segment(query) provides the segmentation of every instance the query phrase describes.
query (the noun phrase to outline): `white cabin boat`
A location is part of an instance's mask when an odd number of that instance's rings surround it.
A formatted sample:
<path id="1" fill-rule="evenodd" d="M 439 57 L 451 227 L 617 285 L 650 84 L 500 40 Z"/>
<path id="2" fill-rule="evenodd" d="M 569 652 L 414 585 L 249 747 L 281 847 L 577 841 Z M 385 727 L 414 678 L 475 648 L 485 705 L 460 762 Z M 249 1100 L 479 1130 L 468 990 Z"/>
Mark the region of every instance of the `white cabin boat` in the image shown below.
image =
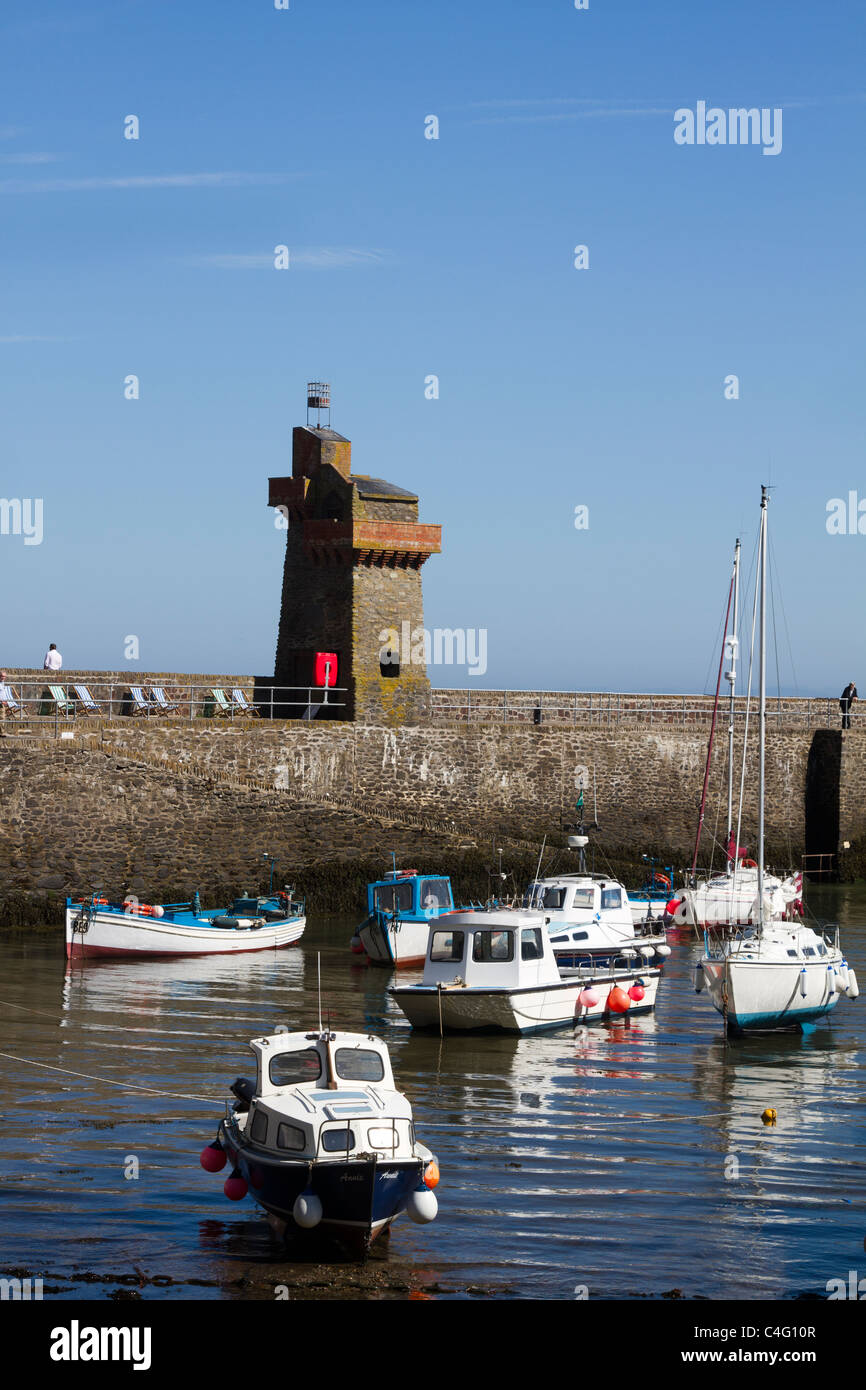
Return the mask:
<path id="1" fill-rule="evenodd" d="M 680 889 L 674 896 L 678 901 L 672 916 L 674 926 L 690 925 L 700 929 L 722 925 L 754 925 L 759 921 L 758 900 L 758 868 L 748 864 L 715 876 L 693 888 Z M 782 879 L 765 871 L 763 877 L 763 921 L 794 920 L 802 911 L 802 873 L 794 873 Z"/>
<path id="2" fill-rule="evenodd" d="M 420 1224 L 434 1220 L 438 1202 L 432 1190 L 440 1178 L 434 1155 L 416 1140 L 410 1102 L 396 1088 L 387 1047 L 379 1038 L 362 1034 L 328 1031 L 290 1032 L 286 1029 L 249 1042 L 257 1064 L 256 1082 L 240 1077 L 231 1087 L 237 1103 L 220 1124 L 216 1140 L 202 1151 L 200 1162 L 207 1171 L 219 1172 L 229 1160 L 234 1167 L 223 1188 L 230 1200 L 241 1200 L 250 1188 L 256 1200 L 292 1233 L 315 1232 L 361 1252 L 403 1211 Z"/>
<path id="3" fill-rule="evenodd" d="M 662 921 L 635 921 L 626 888 L 610 876 L 578 873 L 546 877 L 529 883 L 522 905 L 544 915 L 557 965 L 585 965 L 588 958 L 599 965 L 611 965 L 624 950 L 641 957 L 648 963 L 654 959 L 658 962 L 670 954 Z"/>
<path id="4" fill-rule="evenodd" d="M 391 987 L 391 994 L 414 1028 L 443 1031 L 502 1031 L 521 1034 L 576 1025 L 621 1014 L 643 1012 L 654 1007 L 660 969 L 642 964 L 613 968 L 597 966 L 588 959 L 583 966 L 559 969 L 544 916 L 528 909 L 500 909 L 491 911 L 457 911 L 431 924 L 422 984 Z"/>

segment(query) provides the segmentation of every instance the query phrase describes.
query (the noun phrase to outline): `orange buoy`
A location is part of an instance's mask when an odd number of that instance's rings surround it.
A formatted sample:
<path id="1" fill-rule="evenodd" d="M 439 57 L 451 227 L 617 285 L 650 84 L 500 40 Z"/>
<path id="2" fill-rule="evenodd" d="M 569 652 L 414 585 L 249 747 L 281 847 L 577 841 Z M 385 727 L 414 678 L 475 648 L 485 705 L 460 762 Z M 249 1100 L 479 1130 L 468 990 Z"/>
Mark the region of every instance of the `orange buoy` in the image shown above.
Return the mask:
<path id="1" fill-rule="evenodd" d="M 627 1012 L 631 1004 L 629 996 L 621 987 L 615 986 L 610 992 L 608 996 L 607 1003 L 609 1010 L 616 1013 L 623 1013 Z"/>
<path id="2" fill-rule="evenodd" d="M 424 1171 L 423 1178 L 423 1182 L 428 1189 L 434 1188 L 439 1182 L 440 1178 L 440 1174 L 438 1166 L 435 1160 L 431 1160 L 428 1164 Z"/>

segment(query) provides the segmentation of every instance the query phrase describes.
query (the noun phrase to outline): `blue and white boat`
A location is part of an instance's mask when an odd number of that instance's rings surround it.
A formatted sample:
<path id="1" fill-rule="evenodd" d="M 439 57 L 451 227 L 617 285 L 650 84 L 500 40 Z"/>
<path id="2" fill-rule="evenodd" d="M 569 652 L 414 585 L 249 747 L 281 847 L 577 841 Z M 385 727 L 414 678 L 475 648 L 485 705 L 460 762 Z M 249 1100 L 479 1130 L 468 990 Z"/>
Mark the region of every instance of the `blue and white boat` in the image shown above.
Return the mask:
<path id="1" fill-rule="evenodd" d="M 624 886 L 609 875 L 585 873 L 552 875 L 535 880 L 528 885 L 522 907 L 543 914 L 556 962 L 561 966 L 585 965 L 588 961 L 602 967 L 643 959 L 644 963 L 660 963 L 670 954 L 664 925 L 659 917 L 635 921 Z"/>
<path id="2" fill-rule="evenodd" d="M 243 896 L 234 900 L 230 907 L 202 910 L 196 901 L 184 903 L 146 905 L 131 896 L 116 902 L 102 896 L 66 900 L 66 957 L 71 959 L 97 957 L 182 956 L 260 951 L 292 945 L 302 937 L 306 922 L 304 901 L 296 898 L 289 884 L 284 889 L 264 897 Z"/>
<path id="3" fill-rule="evenodd" d="M 454 900 L 450 878 L 444 875 L 422 874 L 414 870 L 394 870 L 382 879 L 368 885 L 368 915 L 352 939 L 352 947 L 357 952 L 364 951 L 371 963 L 392 968 L 400 968 L 424 965 L 430 921 L 454 910 Z"/>
<path id="4" fill-rule="evenodd" d="M 209 1172 L 221 1171 L 229 1160 L 233 1167 L 223 1189 L 230 1200 L 241 1200 L 248 1192 L 293 1235 L 316 1233 L 360 1253 L 404 1210 L 419 1225 L 434 1220 L 439 1206 L 433 1189 L 440 1179 L 433 1153 L 416 1140 L 410 1101 L 396 1089 L 387 1047 L 376 1036 L 323 1030 L 304 1033 L 278 1029 L 274 1034 L 253 1039 L 249 1045 L 256 1059 L 256 1081 L 240 1077 L 230 1088 L 237 1101 L 220 1124 L 216 1139 L 201 1153 L 201 1165 Z"/>

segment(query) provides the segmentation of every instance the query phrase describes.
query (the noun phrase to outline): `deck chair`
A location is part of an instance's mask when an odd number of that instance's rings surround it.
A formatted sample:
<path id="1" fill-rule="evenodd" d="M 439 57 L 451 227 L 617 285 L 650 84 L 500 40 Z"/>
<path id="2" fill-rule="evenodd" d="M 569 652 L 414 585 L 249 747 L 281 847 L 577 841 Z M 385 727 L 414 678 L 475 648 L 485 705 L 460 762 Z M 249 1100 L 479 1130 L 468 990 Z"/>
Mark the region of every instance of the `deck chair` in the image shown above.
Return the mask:
<path id="1" fill-rule="evenodd" d="M 54 703 L 54 707 L 63 715 L 69 717 L 73 716 L 75 711 L 75 702 L 67 697 L 64 688 L 59 685 L 49 685 L 49 690 L 51 699 Z M 51 712 L 52 706 L 49 704 L 47 712 Z"/>
<path id="2" fill-rule="evenodd" d="M 211 713 L 216 716 L 223 715 L 230 717 L 232 713 L 232 704 L 222 688 L 212 688 L 212 692 L 214 703 Z"/>
<path id="3" fill-rule="evenodd" d="M 131 711 L 133 715 L 140 714 L 149 715 L 159 713 L 159 707 L 145 696 L 142 688 L 130 686 L 130 693 L 132 700 L 132 709 Z"/>
<path id="4" fill-rule="evenodd" d="M 20 719 L 23 715 L 22 707 L 11 686 L 5 683 L 0 684 L 0 703 L 5 713 Z"/>
<path id="5" fill-rule="evenodd" d="M 239 688 L 232 689 L 232 700 L 234 708 L 244 715 L 251 717 L 259 717 L 259 710 L 248 702 L 245 693 Z"/>
<path id="6" fill-rule="evenodd" d="M 165 694 L 164 688 L 158 687 L 151 687 L 151 698 L 160 712 L 166 713 L 170 713 L 180 708 L 179 703 L 173 703 L 168 701 Z"/>
<path id="7" fill-rule="evenodd" d="M 85 713 L 97 713 L 101 710 L 102 706 L 94 700 L 88 688 L 85 685 L 77 684 L 73 686 L 75 694 L 78 703 Z"/>

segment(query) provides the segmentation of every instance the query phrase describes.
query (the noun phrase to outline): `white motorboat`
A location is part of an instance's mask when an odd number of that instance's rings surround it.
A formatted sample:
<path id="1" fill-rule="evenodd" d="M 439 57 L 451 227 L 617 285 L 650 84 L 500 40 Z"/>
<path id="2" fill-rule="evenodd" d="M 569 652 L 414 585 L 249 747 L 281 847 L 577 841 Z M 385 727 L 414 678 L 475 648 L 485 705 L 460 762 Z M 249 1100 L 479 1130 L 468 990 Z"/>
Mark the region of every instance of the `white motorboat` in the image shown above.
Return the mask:
<path id="1" fill-rule="evenodd" d="M 182 956 L 260 951 L 289 946 L 299 940 L 305 928 L 304 902 L 295 898 L 289 885 L 267 897 L 241 897 L 228 908 L 201 910 L 196 902 L 156 905 L 144 904 L 131 897 L 114 903 L 96 894 L 84 899 L 66 899 L 66 958 L 157 956 Z"/>
<path id="2" fill-rule="evenodd" d="M 304 1033 L 278 1029 L 274 1034 L 253 1039 L 249 1045 L 256 1059 L 256 1081 L 240 1077 L 230 1088 L 237 1101 L 221 1123 L 215 1140 L 203 1150 L 199 1161 L 208 1172 L 219 1172 L 229 1160 L 233 1168 L 223 1187 L 226 1197 L 239 1201 L 251 1190 L 256 1200 L 294 1235 L 312 1231 L 362 1253 L 403 1210 L 419 1225 L 434 1220 L 439 1206 L 433 1190 L 440 1178 L 434 1154 L 416 1140 L 410 1101 L 396 1089 L 387 1047 L 379 1038 L 362 1034 L 321 1030 Z"/>
<path id="3" fill-rule="evenodd" d="M 431 924 L 422 983 L 394 987 L 389 991 L 414 1028 L 444 1031 L 501 1031 L 523 1034 L 581 1024 L 618 1015 L 643 1012 L 654 1007 L 660 969 L 620 957 L 609 967 L 598 966 L 587 956 L 582 966 L 558 967 L 544 915 L 528 909 L 499 909 L 491 911 L 457 911 Z"/>
<path id="4" fill-rule="evenodd" d="M 586 964 L 587 958 L 600 966 L 607 966 L 626 949 L 647 961 L 661 960 L 670 954 L 664 926 L 659 918 L 635 921 L 626 888 L 610 876 L 585 873 L 543 877 L 530 883 L 524 896 L 523 907 L 544 915 L 557 964 L 563 966 Z"/>
<path id="5" fill-rule="evenodd" d="M 767 521 L 768 489 L 763 486 L 757 574 L 756 609 L 760 597 L 759 676 L 759 734 L 758 855 L 754 869 L 754 905 L 749 910 L 754 923 L 740 930 L 734 917 L 722 917 L 716 932 L 706 931 L 704 952 L 698 963 L 696 985 L 706 980 L 713 1005 L 723 1015 L 727 1030 L 735 1032 L 796 1028 L 807 1032 L 836 1006 L 841 993 L 855 999 L 859 992 L 855 974 L 848 967 L 839 945 L 838 930 L 833 940 L 800 923 L 783 922 L 775 913 L 773 895 L 780 892 L 764 870 L 766 681 L 766 583 L 768 532 Z M 732 880 L 749 870 L 731 869 Z M 733 857 L 736 865 L 736 846 L 732 845 Z"/>
<path id="6" fill-rule="evenodd" d="M 758 872 L 756 864 L 730 866 L 729 872 L 717 875 L 695 886 L 679 890 L 675 896 L 676 906 L 671 902 L 673 925 L 678 926 L 690 925 L 699 928 L 721 925 L 755 925 L 758 920 Z M 795 920 L 802 913 L 802 874 L 798 872 L 782 879 L 765 871 L 763 878 L 763 920 Z"/>

